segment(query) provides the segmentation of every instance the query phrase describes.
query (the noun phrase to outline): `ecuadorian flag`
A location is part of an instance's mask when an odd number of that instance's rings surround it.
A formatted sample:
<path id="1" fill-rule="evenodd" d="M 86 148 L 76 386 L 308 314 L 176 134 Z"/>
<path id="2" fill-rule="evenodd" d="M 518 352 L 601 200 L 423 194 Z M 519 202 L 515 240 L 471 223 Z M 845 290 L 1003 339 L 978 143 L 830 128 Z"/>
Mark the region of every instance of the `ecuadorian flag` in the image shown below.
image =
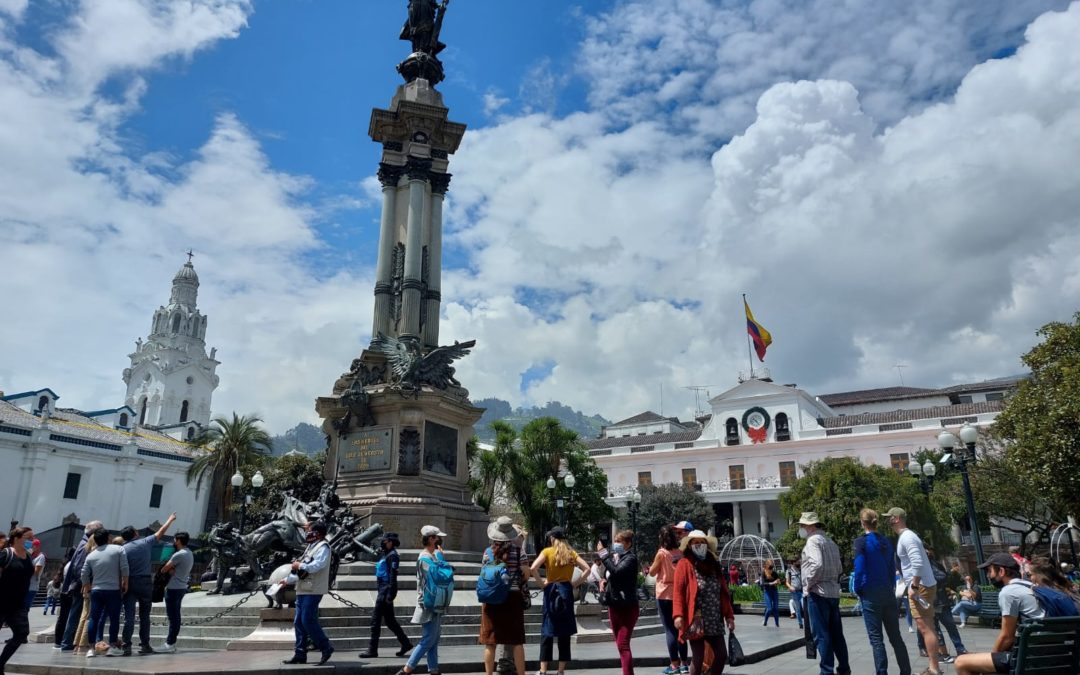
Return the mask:
<path id="1" fill-rule="evenodd" d="M 748 303 L 744 296 L 744 305 L 747 322 L 747 330 L 753 343 L 755 351 L 758 356 L 760 361 L 764 360 L 767 348 L 771 345 L 772 341 L 771 334 L 759 323 L 754 318 Z"/>

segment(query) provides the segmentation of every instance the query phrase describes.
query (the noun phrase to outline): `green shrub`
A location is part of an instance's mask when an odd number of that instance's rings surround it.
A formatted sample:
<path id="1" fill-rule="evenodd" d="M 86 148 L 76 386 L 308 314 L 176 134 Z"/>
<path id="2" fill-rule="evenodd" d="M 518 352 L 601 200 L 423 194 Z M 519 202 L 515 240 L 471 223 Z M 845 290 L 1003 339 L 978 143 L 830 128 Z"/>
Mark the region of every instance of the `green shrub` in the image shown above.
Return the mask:
<path id="1" fill-rule="evenodd" d="M 760 586 L 755 585 L 745 586 L 735 586 L 730 588 L 733 603 L 750 604 L 758 602 L 763 602 L 763 592 Z"/>

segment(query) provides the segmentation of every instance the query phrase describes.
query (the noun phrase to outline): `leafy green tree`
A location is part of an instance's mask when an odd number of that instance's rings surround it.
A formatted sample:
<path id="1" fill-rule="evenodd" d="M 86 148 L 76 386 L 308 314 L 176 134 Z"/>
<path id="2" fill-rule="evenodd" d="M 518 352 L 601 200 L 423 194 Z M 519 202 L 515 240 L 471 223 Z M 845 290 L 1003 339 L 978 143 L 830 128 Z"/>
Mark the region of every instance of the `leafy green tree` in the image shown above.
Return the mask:
<path id="1" fill-rule="evenodd" d="M 1020 382 L 994 423 L 993 434 L 1006 445 L 1005 460 L 1011 472 L 1038 486 L 1037 492 L 1050 510 L 1062 513 L 1080 513 L 1080 472 L 1077 459 L 1080 455 L 1080 311 L 1071 323 L 1055 322 L 1045 325 L 1036 332 L 1043 340 L 1022 357 L 1022 362 L 1033 372 L 1031 378 Z"/>
<path id="2" fill-rule="evenodd" d="M 269 459 L 262 467 L 264 478 L 264 485 L 248 508 L 247 515 L 250 529 L 269 522 L 282 505 L 284 492 L 288 491 L 303 502 L 310 502 L 317 499 L 324 483 L 323 468 L 325 461 L 325 453 L 320 453 L 313 457 L 307 455 L 291 454 Z M 247 476 L 252 475 L 257 467 L 249 467 L 241 470 Z"/>
<path id="3" fill-rule="evenodd" d="M 557 523 L 556 505 L 545 483 L 550 476 L 558 479 L 558 491 L 568 497 L 562 478 L 569 471 L 576 479 L 571 506 L 564 511 L 568 533 L 572 541 L 582 545 L 593 539 L 594 524 L 611 518 L 614 512 L 604 501 L 607 491 L 606 475 L 596 465 L 574 431 L 563 428 L 556 419 L 545 417 L 530 421 L 517 436 L 508 424 L 498 430 L 497 446 L 504 450 L 506 474 L 504 479 L 507 496 L 520 513 L 537 546 L 543 546 L 543 534 Z"/>
<path id="4" fill-rule="evenodd" d="M 858 513 L 866 506 L 882 512 L 896 505 L 908 511 L 908 526 L 942 554 L 954 547 L 949 534 L 950 517 L 932 505 L 931 501 L 920 489 L 917 481 L 893 469 L 875 465 L 863 465 L 856 458 L 838 457 L 812 462 L 803 468 L 803 476 L 794 482 L 789 491 L 780 496 L 781 509 L 790 522 L 796 523 L 803 511 L 816 511 L 829 535 L 838 545 L 847 568 L 852 565 L 852 542 L 862 531 Z M 793 525 L 780 539 L 780 552 L 787 557 L 798 554 L 802 547 L 797 534 L 797 526 Z M 891 535 L 882 517 L 881 525 L 883 534 Z"/>
<path id="5" fill-rule="evenodd" d="M 702 494 L 682 484 L 675 483 L 656 486 L 642 486 L 638 489 L 642 497 L 636 520 L 636 545 L 641 565 L 648 568 L 658 548 L 660 527 L 686 519 L 705 532 L 714 525 L 715 513 L 712 507 Z M 633 524 L 627 510 L 623 509 L 620 514 L 619 527 L 630 528 Z"/>
<path id="6" fill-rule="evenodd" d="M 232 488 L 230 479 L 239 467 L 261 467 L 272 450 L 271 438 L 261 426 L 262 420 L 257 415 L 241 416 L 234 412 L 231 419 L 223 416 L 215 417 L 208 426 L 190 442 L 198 450 L 202 451 L 187 469 L 186 480 L 188 484 L 195 483 L 197 497 L 204 481 L 208 483 L 213 496 L 217 496 L 217 503 L 211 505 L 208 521 L 214 516 L 221 518 L 228 514 L 233 500 Z"/>
<path id="7" fill-rule="evenodd" d="M 496 420 L 489 425 L 496 439 L 492 450 L 482 450 L 476 444 L 470 454 L 470 486 L 475 503 L 489 513 L 496 498 L 505 488 L 510 468 L 508 459 L 513 450 L 513 446 L 517 438 L 517 432 L 512 426 L 502 420 Z"/>

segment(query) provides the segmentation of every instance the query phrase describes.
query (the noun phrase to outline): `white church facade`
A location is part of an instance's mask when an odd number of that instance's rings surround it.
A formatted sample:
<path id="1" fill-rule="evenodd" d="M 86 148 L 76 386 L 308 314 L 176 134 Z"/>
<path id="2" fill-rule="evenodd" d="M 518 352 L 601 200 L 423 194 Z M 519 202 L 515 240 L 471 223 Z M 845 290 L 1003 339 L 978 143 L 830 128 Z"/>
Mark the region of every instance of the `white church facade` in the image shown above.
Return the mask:
<path id="1" fill-rule="evenodd" d="M 623 507 L 639 485 L 681 483 L 698 488 L 715 509 L 717 531 L 721 534 L 756 534 L 776 540 L 788 526 L 777 501 L 809 462 L 832 457 L 856 457 L 861 461 L 905 471 L 911 458 L 922 449 L 938 449 L 937 435 L 945 428 L 955 432 L 966 423 L 981 428 L 990 425 L 1001 411 L 1005 395 L 1015 387 L 1017 377 L 941 389 L 897 387 L 815 396 L 792 385 L 780 385 L 764 379 L 749 379 L 708 401 L 712 412 L 689 423 L 648 411 L 604 428 L 601 437 L 584 441 L 591 455 L 608 476 L 610 506 Z M 1006 534 L 993 527 L 992 539 L 999 542 Z"/>
<path id="2" fill-rule="evenodd" d="M 197 309 L 198 278 L 190 259 L 174 276 L 169 303 L 155 311 L 148 340 L 139 339 L 122 378 L 128 387 L 123 404 L 116 408 L 88 411 L 60 406 L 58 393 L 50 388 L 7 394 L 0 392 L 0 513 L 33 526 L 40 532 L 71 522 L 103 521 L 112 530 L 129 524 L 139 527 L 162 522 L 175 510 L 178 515 L 178 528 L 198 533 L 203 527 L 209 496 L 206 486 L 196 497 L 194 486 L 188 486 L 185 475 L 194 458 L 188 441 L 210 421 L 211 397 L 218 384 L 216 349 L 207 354 L 205 343 L 207 320 Z"/>

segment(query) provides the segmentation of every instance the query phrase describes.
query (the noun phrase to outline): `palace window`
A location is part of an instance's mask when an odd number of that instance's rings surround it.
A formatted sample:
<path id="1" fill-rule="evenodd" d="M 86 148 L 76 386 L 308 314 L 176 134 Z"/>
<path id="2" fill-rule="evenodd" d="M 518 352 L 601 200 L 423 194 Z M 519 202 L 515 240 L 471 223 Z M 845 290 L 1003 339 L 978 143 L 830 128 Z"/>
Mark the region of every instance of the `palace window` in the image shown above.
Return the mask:
<path id="1" fill-rule="evenodd" d="M 985 395 L 985 399 L 987 402 L 1000 401 L 1004 399 L 1004 394 L 999 392 L 995 393 L 989 393 Z"/>
<path id="2" fill-rule="evenodd" d="M 650 471 L 644 471 L 642 472 L 638 472 L 638 486 L 652 486 L 652 479 Z"/>
<path id="3" fill-rule="evenodd" d="M 69 472 L 67 475 L 63 497 L 65 499 L 77 499 L 81 481 L 81 474 L 73 472 Z"/>
<path id="4" fill-rule="evenodd" d="M 781 486 L 784 487 L 789 487 L 796 481 L 796 463 L 793 461 L 785 461 L 779 463 L 779 471 Z"/>
<path id="5" fill-rule="evenodd" d="M 958 398 L 958 404 L 970 404 L 974 401 L 971 395 L 959 395 Z"/>
<path id="6" fill-rule="evenodd" d="M 697 481 L 696 478 L 696 469 L 692 468 L 684 468 L 682 471 L 682 481 L 684 486 L 692 488 Z"/>
<path id="7" fill-rule="evenodd" d="M 729 474 L 730 488 L 733 490 L 741 490 L 746 489 L 745 473 L 743 465 L 733 465 L 729 467 Z"/>
<path id="8" fill-rule="evenodd" d="M 152 485 L 149 508 L 159 508 L 161 505 L 163 489 L 163 484 L 154 484 Z"/>
<path id="9" fill-rule="evenodd" d="M 906 471 L 908 465 L 910 460 L 908 453 L 896 453 L 890 455 L 890 464 L 893 469 L 902 473 Z"/>
<path id="10" fill-rule="evenodd" d="M 129 417 L 127 413 L 121 413 L 119 417 L 119 426 L 124 428 L 128 427 L 129 423 Z"/>

